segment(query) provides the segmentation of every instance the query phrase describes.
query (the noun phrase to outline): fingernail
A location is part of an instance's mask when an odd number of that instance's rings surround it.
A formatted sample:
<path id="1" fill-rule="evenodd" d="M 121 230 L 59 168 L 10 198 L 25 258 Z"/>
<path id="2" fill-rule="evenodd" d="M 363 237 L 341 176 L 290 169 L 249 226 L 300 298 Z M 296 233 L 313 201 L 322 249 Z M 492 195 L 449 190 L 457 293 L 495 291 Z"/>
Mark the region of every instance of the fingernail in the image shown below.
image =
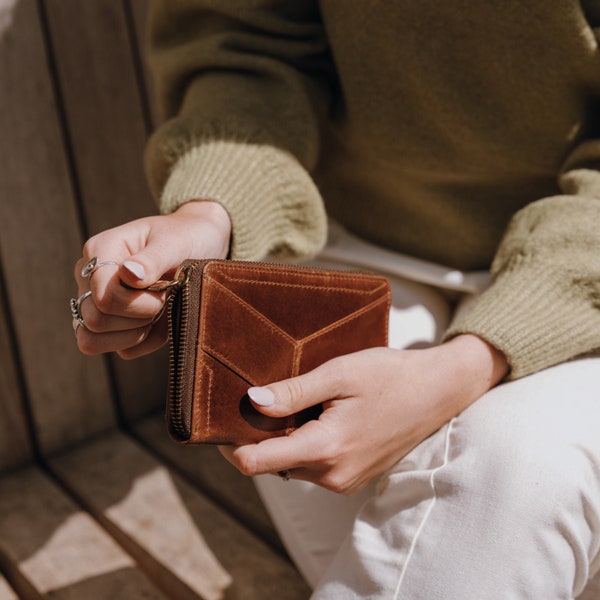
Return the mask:
<path id="1" fill-rule="evenodd" d="M 275 402 L 275 398 L 273 393 L 268 388 L 262 387 L 252 387 L 248 389 L 248 394 L 252 401 L 257 404 L 265 407 L 272 406 Z"/>
<path id="2" fill-rule="evenodd" d="M 141 280 L 145 278 L 145 272 L 144 267 L 140 264 L 136 262 L 132 261 L 123 261 L 122 266 L 138 279 Z"/>

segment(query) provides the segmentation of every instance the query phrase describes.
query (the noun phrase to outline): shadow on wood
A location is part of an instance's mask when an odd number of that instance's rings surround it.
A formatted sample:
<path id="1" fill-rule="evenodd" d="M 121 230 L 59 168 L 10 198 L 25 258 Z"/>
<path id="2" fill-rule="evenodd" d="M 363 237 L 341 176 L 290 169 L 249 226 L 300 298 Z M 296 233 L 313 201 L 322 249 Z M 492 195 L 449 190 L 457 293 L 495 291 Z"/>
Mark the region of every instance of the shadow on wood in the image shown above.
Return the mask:
<path id="1" fill-rule="evenodd" d="M 76 349 L 68 301 L 76 292 L 72 271 L 85 239 L 97 231 L 156 212 L 141 169 L 143 147 L 157 117 L 142 54 L 146 2 L 141 0 L 0 0 L 0 301 L 0 599 L 25 598 L 249 598 L 306 598 L 308 589 L 287 558 L 250 481 L 241 477 L 211 447 L 184 452 L 167 439 L 162 423 L 168 360 L 165 350 L 131 363 L 109 356 L 85 357 Z"/>

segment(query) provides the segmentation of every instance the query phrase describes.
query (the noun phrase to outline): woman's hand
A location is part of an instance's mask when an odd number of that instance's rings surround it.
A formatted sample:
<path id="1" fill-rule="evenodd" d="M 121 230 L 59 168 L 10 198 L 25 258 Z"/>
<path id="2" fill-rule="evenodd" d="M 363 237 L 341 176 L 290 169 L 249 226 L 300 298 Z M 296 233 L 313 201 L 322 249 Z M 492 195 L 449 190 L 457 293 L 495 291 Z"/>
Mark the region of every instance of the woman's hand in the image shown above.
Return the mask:
<path id="1" fill-rule="evenodd" d="M 80 311 L 86 326 L 77 328 L 78 346 L 83 353 L 88 354 L 116 351 L 121 357 L 129 359 L 149 353 L 163 345 L 166 340 L 166 318 L 157 319 L 163 308 L 166 294 L 141 290 L 159 280 L 171 278 L 181 262 L 188 258 L 226 258 L 229 249 L 231 230 L 229 216 L 221 205 L 208 201 L 192 201 L 183 205 L 175 212 L 169 215 L 143 218 L 103 232 L 93 237 L 85 244 L 82 257 L 75 266 L 75 276 L 78 286 L 78 296 L 91 289 L 92 295 L 81 302 Z M 81 268 L 93 257 L 98 257 L 99 263 L 108 263 L 94 270 L 91 277 L 82 277 Z"/>
<path id="2" fill-rule="evenodd" d="M 253 445 L 220 448 L 225 457 L 244 474 L 252 475 L 289 470 L 294 478 L 311 481 L 333 491 L 348 494 L 357 492 L 371 480 L 395 464 L 417 445 L 499 382 L 509 370 L 503 355 L 480 338 L 470 335 L 461 335 L 440 346 L 422 350 L 370 349 L 331 360 L 306 374 L 261 388 L 250 389 L 257 409 L 269 416 L 282 417 L 322 402 L 324 410 L 318 420 L 310 421 L 287 437 L 270 439 Z"/>

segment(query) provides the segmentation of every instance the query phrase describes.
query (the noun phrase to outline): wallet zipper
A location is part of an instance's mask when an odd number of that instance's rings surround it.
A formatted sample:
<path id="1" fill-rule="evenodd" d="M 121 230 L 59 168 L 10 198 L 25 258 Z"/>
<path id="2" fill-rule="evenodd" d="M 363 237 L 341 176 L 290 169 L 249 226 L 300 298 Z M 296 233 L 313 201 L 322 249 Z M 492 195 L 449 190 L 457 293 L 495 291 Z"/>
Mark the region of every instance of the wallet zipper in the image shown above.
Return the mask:
<path id="1" fill-rule="evenodd" d="M 193 375 L 190 371 L 190 365 L 184 365 L 189 338 L 189 317 L 190 295 L 187 284 L 189 280 L 193 266 L 188 264 L 179 267 L 173 280 L 169 282 L 162 282 L 162 289 L 170 290 L 169 301 L 169 322 L 171 327 L 169 351 L 170 352 L 169 369 L 168 407 L 169 415 L 168 421 L 171 429 L 171 433 L 180 438 L 187 439 L 191 433 L 191 414 L 185 419 L 186 412 L 182 399 L 190 396 L 185 392 L 193 387 Z M 182 371 L 188 371 L 188 377 Z"/>

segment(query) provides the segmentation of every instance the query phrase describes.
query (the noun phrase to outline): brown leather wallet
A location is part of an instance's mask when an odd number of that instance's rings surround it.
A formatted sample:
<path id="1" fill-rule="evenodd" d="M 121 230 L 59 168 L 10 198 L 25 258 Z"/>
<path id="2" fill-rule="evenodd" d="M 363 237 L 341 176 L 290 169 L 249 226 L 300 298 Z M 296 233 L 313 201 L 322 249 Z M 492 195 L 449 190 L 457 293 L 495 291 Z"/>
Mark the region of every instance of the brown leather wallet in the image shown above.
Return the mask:
<path id="1" fill-rule="evenodd" d="M 176 441 L 183 444 L 215 443 L 240 445 L 290 433 L 308 420 L 319 416 L 321 407 L 314 407 L 285 418 L 269 418 L 254 409 L 247 395 L 248 387 L 264 385 L 304 373 L 334 357 L 371 347 L 387 345 L 388 318 L 391 295 L 389 283 L 385 277 L 368 273 L 332 270 L 294 265 L 223 260 L 188 260 L 181 265 L 168 306 L 170 353 L 170 371 L 166 418 L 169 432 Z"/>

